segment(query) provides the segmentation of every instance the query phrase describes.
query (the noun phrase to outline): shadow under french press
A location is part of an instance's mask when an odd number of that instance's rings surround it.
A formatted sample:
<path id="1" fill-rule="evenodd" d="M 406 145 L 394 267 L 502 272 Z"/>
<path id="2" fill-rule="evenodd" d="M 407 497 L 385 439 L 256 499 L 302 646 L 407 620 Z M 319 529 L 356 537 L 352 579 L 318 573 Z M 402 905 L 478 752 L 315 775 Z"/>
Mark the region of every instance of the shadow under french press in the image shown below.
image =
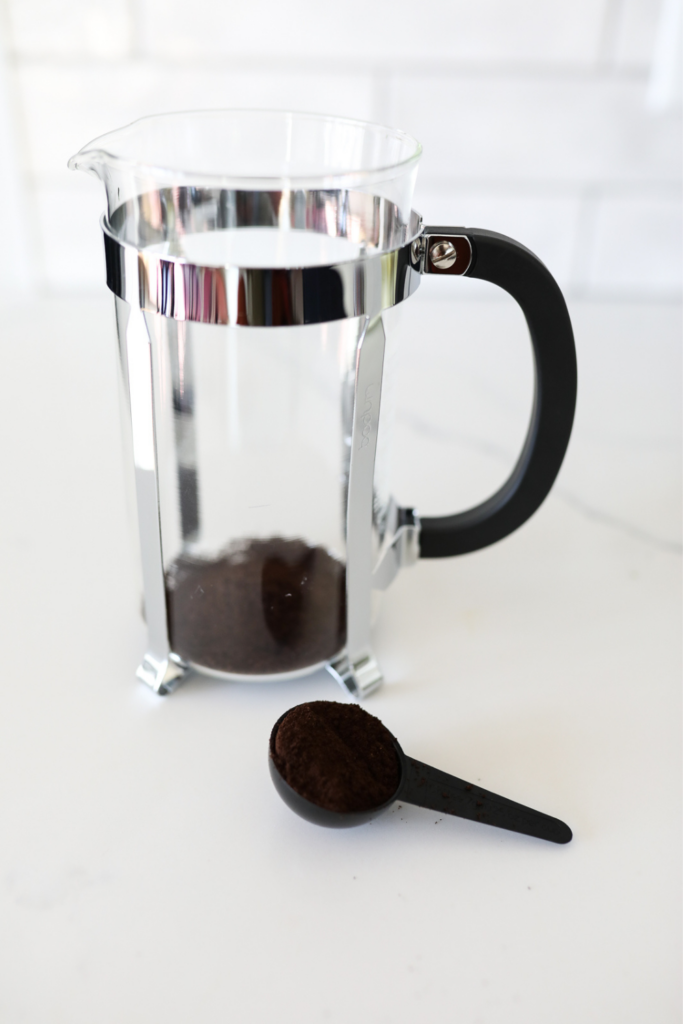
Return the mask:
<path id="1" fill-rule="evenodd" d="M 190 670 L 179 688 L 169 697 L 174 702 L 185 699 L 193 699 L 199 695 L 224 693 L 227 699 L 235 698 L 241 700 L 253 698 L 254 702 L 264 703 L 268 707 L 272 697 L 279 703 L 290 705 L 314 699 L 326 699 L 342 701 L 351 701 L 351 697 L 343 692 L 325 669 L 321 668 L 312 673 L 285 680 L 272 679 L 254 680 L 227 679 L 202 673 L 196 670 Z"/>

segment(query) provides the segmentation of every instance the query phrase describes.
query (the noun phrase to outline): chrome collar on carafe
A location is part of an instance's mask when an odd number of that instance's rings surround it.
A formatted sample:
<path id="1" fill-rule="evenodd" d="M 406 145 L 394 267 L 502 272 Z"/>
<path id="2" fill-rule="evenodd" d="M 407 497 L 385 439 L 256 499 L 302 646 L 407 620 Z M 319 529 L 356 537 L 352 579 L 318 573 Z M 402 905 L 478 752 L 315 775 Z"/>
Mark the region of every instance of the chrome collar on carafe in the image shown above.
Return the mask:
<path id="1" fill-rule="evenodd" d="M 373 317 L 411 295 L 420 283 L 420 250 L 414 244 L 422 232 L 422 219 L 413 211 L 404 223 L 398 207 L 387 199 L 363 193 L 337 190 L 321 191 L 261 192 L 182 187 L 145 193 L 119 206 L 109 221 L 103 220 L 108 286 L 115 294 L 136 307 L 174 319 L 243 327 L 282 326 L 319 323 L 360 316 Z M 327 266 L 277 268 L 196 265 L 182 256 L 182 239 L 185 234 L 260 227 L 307 231 L 345 239 L 360 246 L 359 258 Z M 157 251 L 166 244 L 168 252 Z"/>

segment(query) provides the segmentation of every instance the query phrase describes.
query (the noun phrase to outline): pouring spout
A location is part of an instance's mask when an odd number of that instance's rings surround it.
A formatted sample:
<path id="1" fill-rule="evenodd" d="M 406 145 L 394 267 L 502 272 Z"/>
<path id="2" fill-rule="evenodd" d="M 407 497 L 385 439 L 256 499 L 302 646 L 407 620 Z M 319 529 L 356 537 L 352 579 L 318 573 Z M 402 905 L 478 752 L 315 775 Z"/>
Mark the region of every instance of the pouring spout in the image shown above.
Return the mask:
<path id="1" fill-rule="evenodd" d="M 67 165 L 69 170 L 81 170 L 101 180 L 104 180 L 105 170 L 107 164 L 108 158 L 107 154 L 100 150 L 94 150 L 89 147 L 85 147 L 69 158 Z"/>
<path id="2" fill-rule="evenodd" d="M 124 200 L 145 188 L 139 188 L 134 175 L 121 159 L 98 144 L 99 139 L 89 143 L 71 157 L 66 164 L 71 171 L 82 171 L 101 182 L 105 189 L 107 205 L 107 218 L 111 222 L 112 215 Z"/>
<path id="3" fill-rule="evenodd" d="M 145 155 L 145 147 L 138 137 L 141 133 L 136 123 L 103 135 L 89 142 L 70 158 L 67 165 L 70 170 L 82 171 L 101 181 L 105 188 L 107 203 L 107 215 L 110 223 L 115 210 L 128 200 L 148 192 L 152 192 L 173 180 L 173 174 L 151 166 L 142 159 Z"/>

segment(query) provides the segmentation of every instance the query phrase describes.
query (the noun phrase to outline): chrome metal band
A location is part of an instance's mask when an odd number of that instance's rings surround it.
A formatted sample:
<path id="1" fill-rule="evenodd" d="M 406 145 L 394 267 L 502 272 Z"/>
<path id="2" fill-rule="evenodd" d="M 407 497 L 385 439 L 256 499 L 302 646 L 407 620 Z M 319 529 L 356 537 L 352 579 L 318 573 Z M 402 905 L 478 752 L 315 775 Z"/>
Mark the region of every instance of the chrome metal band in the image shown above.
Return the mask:
<path id="1" fill-rule="evenodd" d="M 311 324 L 362 316 L 374 317 L 412 295 L 419 285 L 420 272 L 411 255 L 411 241 L 399 249 L 336 265 L 287 269 L 197 266 L 179 258 L 148 253 L 117 239 L 103 218 L 108 287 L 113 293 L 135 307 L 175 319 L 243 327 L 281 326 Z"/>
<path id="2" fill-rule="evenodd" d="M 413 244 L 422 231 L 422 219 L 413 211 L 405 224 L 397 206 L 385 198 L 357 192 L 333 191 L 257 192 L 176 188 L 142 194 L 119 206 L 108 222 L 102 218 L 109 289 L 132 306 L 175 319 L 234 326 L 282 326 L 319 323 L 361 316 L 374 317 L 410 296 L 419 284 L 421 260 Z M 283 268 L 196 265 L 182 255 L 185 235 L 260 227 L 307 231 L 348 240 L 361 248 L 361 258 L 332 265 Z"/>

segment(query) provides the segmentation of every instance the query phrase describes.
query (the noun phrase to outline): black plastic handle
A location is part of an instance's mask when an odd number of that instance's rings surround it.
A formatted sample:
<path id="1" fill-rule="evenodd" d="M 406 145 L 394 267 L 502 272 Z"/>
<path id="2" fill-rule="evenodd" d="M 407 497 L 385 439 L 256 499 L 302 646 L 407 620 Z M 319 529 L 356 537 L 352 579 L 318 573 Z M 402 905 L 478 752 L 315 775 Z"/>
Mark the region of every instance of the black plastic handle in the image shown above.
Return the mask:
<path id="1" fill-rule="evenodd" d="M 521 526 L 539 507 L 549 492 L 561 466 L 570 438 L 576 401 L 577 371 L 573 332 L 566 304 L 558 285 L 543 263 L 529 250 L 509 237 L 481 229 L 427 227 L 424 234 L 450 234 L 466 236 L 472 247 L 472 260 L 465 275 L 491 282 L 507 291 L 519 304 L 526 318 L 533 347 L 535 366 L 535 391 L 530 426 L 520 457 L 509 479 L 494 495 L 480 505 L 455 515 L 421 519 L 420 552 L 422 558 L 437 558 L 467 553 L 495 543 Z"/>
<path id="2" fill-rule="evenodd" d="M 402 784 L 396 799 L 419 806 L 560 844 L 568 843 L 572 838 L 572 830 L 560 820 L 487 791 L 404 755 L 405 766 Z"/>

